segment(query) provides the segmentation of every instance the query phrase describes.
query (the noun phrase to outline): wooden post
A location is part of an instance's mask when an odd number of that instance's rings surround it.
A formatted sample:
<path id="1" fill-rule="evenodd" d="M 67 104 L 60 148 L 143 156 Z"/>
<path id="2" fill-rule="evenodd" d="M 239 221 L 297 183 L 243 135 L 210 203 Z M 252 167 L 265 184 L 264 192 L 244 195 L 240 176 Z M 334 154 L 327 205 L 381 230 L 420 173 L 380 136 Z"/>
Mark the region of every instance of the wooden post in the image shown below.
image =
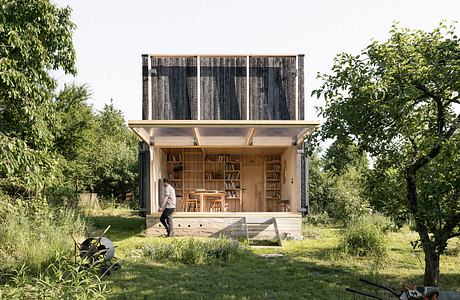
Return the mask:
<path id="1" fill-rule="evenodd" d="M 299 81 L 298 90 L 298 98 L 299 106 L 298 104 L 299 110 L 299 120 L 305 120 L 305 97 L 304 76 L 304 55 L 302 54 L 297 55 L 298 61 L 298 83 Z"/>
<path id="2" fill-rule="evenodd" d="M 147 89 L 148 91 L 148 96 L 147 103 L 148 101 L 147 119 L 152 120 L 152 83 L 150 71 L 151 69 L 151 58 L 149 55 L 147 65 L 148 70 L 147 75 L 148 73 L 148 81 L 147 79 L 148 85 Z"/>
<path id="3" fill-rule="evenodd" d="M 148 112 L 148 98 L 149 80 L 150 76 L 149 71 L 148 62 L 150 59 L 148 55 L 142 55 L 142 118 L 143 120 L 147 120 L 149 119 Z"/>
<path id="4" fill-rule="evenodd" d="M 302 211 L 301 203 L 302 193 L 301 184 L 302 186 L 302 156 L 304 153 L 303 149 L 304 148 L 299 145 L 297 146 L 296 157 L 296 168 L 295 185 L 296 205 L 297 210 L 295 211 L 299 212 Z"/>
<path id="5" fill-rule="evenodd" d="M 197 119 L 200 120 L 201 118 L 201 86 L 200 84 L 201 80 L 200 81 L 201 74 L 200 61 L 200 57 L 198 54 L 197 59 Z"/>
<path id="6" fill-rule="evenodd" d="M 249 66 L 250 60 L 250 55 L 246 56 L 246 119 L 249 120 L 250 118 L 250 92 L 249 88 L 250 78 L 249 79 L 250 74 L 250 70 Z"/>
<path id="7" fill-rule="evenodd" d="M 299 120 L 299 57 L 300 56 L 296 55 L 296 64 L 295 83 L 295 120 Z"/>
<path id="8" fill-rule="evenodd" d="M 150 198 L 147 204 L 147 209 L 150 213 L 158 211 L 157 201 L 158 203 L 157 194 L 157 176 L 155 168 L 155 158 L 154 147 L 150 145 L 149 147 L 150 159 L 149 168 L 150 166 Z"/>
<path id="9" fill-rule="evenodd" d="M 310 160 L 309 156 L 304 156 L 304 165 L 305 171 L 304 169 L 305 178 L 304 182 L 305 186 L 304 189 L 305 205 L 306 211 L 304 212 L 308 214 L 310 210 L 309 201 L 309 160 Z"/>

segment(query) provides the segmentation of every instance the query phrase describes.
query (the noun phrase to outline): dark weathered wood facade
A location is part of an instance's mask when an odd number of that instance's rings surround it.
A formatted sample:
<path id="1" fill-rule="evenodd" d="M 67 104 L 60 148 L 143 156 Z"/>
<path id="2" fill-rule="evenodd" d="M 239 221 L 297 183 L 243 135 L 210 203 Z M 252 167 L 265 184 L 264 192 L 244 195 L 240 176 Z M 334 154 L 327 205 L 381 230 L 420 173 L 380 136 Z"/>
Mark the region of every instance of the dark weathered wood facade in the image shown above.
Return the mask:
<path id="1" fill-rule="evenodd" d="M 226 55 L 218 56 L 214 55 L 192 56 L 142 55 L 143 90 L 142 111 L 142 120 L 304 120 L 304 55 Z M 148 164 L 146 160 L 149 154 L 147 145 L 142 145 L 140 149 L 140 205 L 147 203 L 148 195 L 148 180 L 146 180 Z M 302 206 L 307 206 L 306 187 L 302 187 Z M 302 168 L 302 180 L 306 180 L 305 173 L 305 164 Z"/>

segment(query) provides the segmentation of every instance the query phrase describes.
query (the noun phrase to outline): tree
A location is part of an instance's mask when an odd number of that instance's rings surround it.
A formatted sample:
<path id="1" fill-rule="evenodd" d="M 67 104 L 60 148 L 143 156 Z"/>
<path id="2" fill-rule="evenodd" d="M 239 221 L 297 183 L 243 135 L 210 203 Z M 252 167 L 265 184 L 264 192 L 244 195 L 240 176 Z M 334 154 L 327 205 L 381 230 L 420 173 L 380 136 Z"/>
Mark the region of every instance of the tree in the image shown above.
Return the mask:
<path id="1" fill-rule="evenodd" d="M 86 161 L 90 166 L 95 177 L 92 189 L 103 197 L 110 198 L 114 197 L 123 199 L 126 193 L 136 191 L 137 187 L 137 140 L 133 132 L 126 126 L 122 112 L 116 109 L 112 103 L 106 104 L 96 117 L 97 122 L 96 143 L 91 151 L 86 158 Z"/>
<path id="2" fill-rule="evenodd" d="M 363 150 L 368 152 L 376 161 L 375 168 L 382 174 L 393 174 L 393 178 L 403 181 L 404 196 L 393 199 L 414 221 L 425 256 L 424 284 L 429 285 L 438 284 L 440 255 L 445 250 L 449 239 L 460 235 L 459 163 L 458 152 L 460 116 L 455 113 L 455 106 L 460 104 L 460 40 L 455 34 L 455 27 L 442 24 L 431 32 L 403 29 L 394 24 L 389 40 L 382 42 L 374 41 L 358 55 L 342 53 L 335 58 L 331 74 L 319 75 L 324 83 L 312 93 L 324 97 L 326 104 L 319 112 L 326 120 L 318 136 L 323 139 L 334 138 L 340 143 L 355 143 Z M 397 192 L 402 192 L 398 186 Z M 398 209 L 392 212 L 398 214 Z"/>
<path id="3" fill-rule="evenodd" d="M 91 106 L 87 102 L 90 97 L 89 88 L 85 85 L 79 85 L 71 84 L 65 86 L 63 90 L 59 92 L 54 101 L 56 113 L 56 126 L 52 129 L 55 133 L 55 137 L 53 149 L 64 158 L 63 166 L 67 190 L 73 190 L 75 194 L 79 192 L 85 192 L 91 190 L 95 176 L 91 165 L 88 163 L 87 158 L 93 154 L 93 150 L 96 146 L 98 141 L 97 132 L 98 128 L 97 117 Z"/>
<path id="4" fill-rule="evenodd" d="M 309 170 L 309 184 L 311 211 L 315 213 L 320 213 L 325 212 L 336 222 L 347 224 L 356 219 L 364 213 L 368 212 L 368 204 L 366 200 L 363 196 L 363 178 L 368 169 L 368 163 L 367 158 L 364 153 L 360 152 L 354 144 L 342 144 L 335 142 L 330 145 L 321 158 L 315 153 L 310 157 Z"/>
<path id="5" fill-rule="evenodd" d="M 51 129 L 55 120 L 52 98 L 57 82 L 48 74 L 49 70 L 62 69 L 65 73 L 75 74 L 75 53 L 72 43 L 72 32 L 75 26 L 70 19 L 71 8 L 60 8 L 46 0 L 29 1 L 25 0 L 7 0 L 0 2 L 0 155 L 0 183 L 9 187 L 17 193 L 22 189 L 24 193 L 35 193 L 43 189 L 44 185 L 53 181 L 56 174 L 57 158 L 49 151 L 54 139 L 53 133 Z"/>

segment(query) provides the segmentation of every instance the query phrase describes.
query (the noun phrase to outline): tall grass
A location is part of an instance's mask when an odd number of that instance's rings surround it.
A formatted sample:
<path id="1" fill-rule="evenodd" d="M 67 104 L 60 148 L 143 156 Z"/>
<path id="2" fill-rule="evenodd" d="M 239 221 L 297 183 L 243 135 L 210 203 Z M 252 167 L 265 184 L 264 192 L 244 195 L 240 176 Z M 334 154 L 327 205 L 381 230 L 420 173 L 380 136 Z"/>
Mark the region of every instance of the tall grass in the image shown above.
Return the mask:
<path id="1" fill-rule="evenodd" d="M 349 225 L 343 230 L 341 239 L 339 245 L 339 249 L 343 252 L 349 255 L 361 257 L 372 257 L 380 260 L 386 257 L 387 253 L 387 237 L 386 235 L 391 227 L 392 222 L 383 216 L 375 215 L 367 215 L 358 219 Z"/>
<path id="2" fill-rule="evenodd" d="M 85 224 L 78 214 L 71 210 L 65 209 L 54 209 L 50 208 L 44 199 L 23 200 L 21 199 L 12 200 L 1 196 L 0 201 L 0 248 L 0 271 L 5 271 L 11 269 L 15 269 L 21 265 L 26 265 L 31 269 L 36 270 L 45 265 L 54 257 L 56 253 L 67 252 L 73 250 L 73 242 L 69 234 L 78 236 L 84 234 L 85 228 Z"/>
<path id="3" fill-rule="evenodd" d="M 227 262 L 244 255 L 247 251 L 246 247 L 241 244 L 237 241 L 223 238 L 209 239 L 189 238 L 175 239 L 159 239 L 143 248 L 143 255 L 153 260 L 160 261 L 165 261 L 180 262 L 186 264 L 200 264 L 220 262 Z"/>
<path id="4" fill-rule="evenodd" d="M 2 287 L 0 284 L 0 299 L 95 299 L 104 299 L 103 294 L 106 287 L 101 281 L 98 275 L 91 270 L 87 270 L 78 264 L 76 265 L 67 257 L 57 256 L 46 268 L 35 273 L 29 272 L 28 268 L 24 266 L 12 272 L 8 281 Z"/>
<path id="5" fill-rule="evenodd" d="M 73 260 L 73 241 L 71 236 L 83 236 L 86 229 L 85 221 L 73 209 L 54 208 L 50 207 L 45 199 L 41 198 L 23 199 L 13 199 L 0 194 L 0 299 L 102 299 L 105 286 L 96 274 L 75 264 Z"/>

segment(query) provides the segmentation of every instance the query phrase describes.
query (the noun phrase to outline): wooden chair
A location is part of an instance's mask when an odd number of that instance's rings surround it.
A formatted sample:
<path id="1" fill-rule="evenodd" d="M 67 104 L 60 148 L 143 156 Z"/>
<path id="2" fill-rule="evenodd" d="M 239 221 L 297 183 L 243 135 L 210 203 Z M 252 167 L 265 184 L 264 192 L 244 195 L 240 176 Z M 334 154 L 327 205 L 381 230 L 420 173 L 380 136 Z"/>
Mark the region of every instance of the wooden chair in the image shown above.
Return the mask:
<path id="1" fill-rule="evenodd" d="M 185 201 L 185 205 L 184 207 L 186 212 L 189 212 L 191 208 L 196 212 L 199 211 L 200 206 L 200 202 L 198 198 L 195 193 L 191 192 L 189 194 L 188 192 L 188 197 L 186 197 Z"/>
<path id="2" fill-rule="evenodd" d="M 210 206 L 210 211 L 213 212 L 217 212 L 217 211 L 221 212 L 225 211 L 224 204 L 224 196 L 220 195 L 222 196 L 215 196 L 219 198 L 216 198 L 209 200 Z"/>
<path id="3" fill-rule="evenodd" d="M 284 212 L 288 212 L 289 208 L 289 202 L 291 201 L 287 200 L 279 200 L 277 204 L 278 204 L 278 211 Z"/>

